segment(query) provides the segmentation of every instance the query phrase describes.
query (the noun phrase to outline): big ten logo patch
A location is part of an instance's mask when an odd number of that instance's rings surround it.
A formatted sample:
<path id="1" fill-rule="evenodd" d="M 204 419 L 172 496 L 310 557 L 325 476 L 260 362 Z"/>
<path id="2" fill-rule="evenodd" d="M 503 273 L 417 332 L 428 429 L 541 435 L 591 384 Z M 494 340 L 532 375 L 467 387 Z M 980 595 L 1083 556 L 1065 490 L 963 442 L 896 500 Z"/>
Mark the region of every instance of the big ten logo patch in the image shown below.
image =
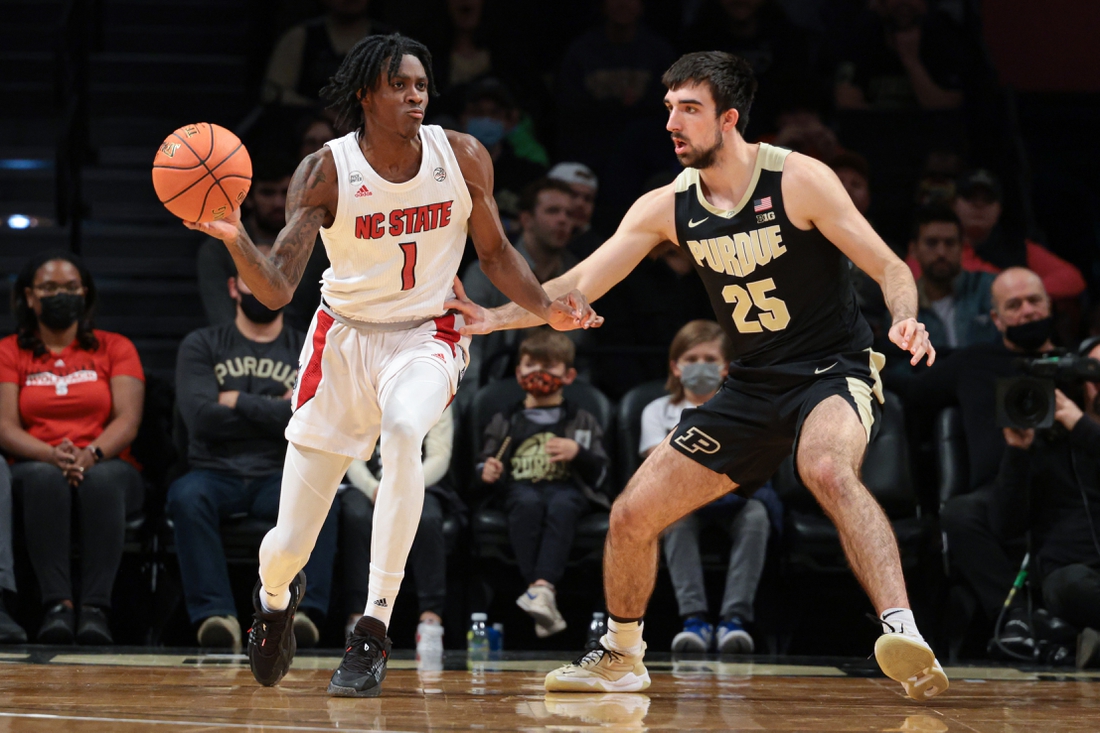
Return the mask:
<path id="1" fill-rule="evenodd" d="M 696 427 L 690 427 L 684 434 L 675 438 L 674 442 L 687 453 L 693 454 L 699 452 L 707 454 L 713 454 L 722 448 L 719 441 L 702 431 Z"/>
<path id="2" fill-rule="evenodd" d="M 255 377 L 259 379 L 270 379 L 289 390 L 294 389 L 299 370 L 286 363 L 268 358 L 257 359 L 251 356 L 232 358 L 215 365 L 214 370 L 219 386 L 225 386 L 225 378 Z"/>

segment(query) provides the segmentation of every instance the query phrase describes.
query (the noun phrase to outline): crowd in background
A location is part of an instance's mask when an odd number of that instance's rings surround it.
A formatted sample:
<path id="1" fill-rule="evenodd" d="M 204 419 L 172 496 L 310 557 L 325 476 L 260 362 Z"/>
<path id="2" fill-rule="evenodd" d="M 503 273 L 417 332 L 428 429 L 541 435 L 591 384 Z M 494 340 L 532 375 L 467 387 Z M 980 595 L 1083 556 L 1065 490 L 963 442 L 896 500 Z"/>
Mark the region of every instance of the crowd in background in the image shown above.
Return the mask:
<path id="1" fill-rule="evenodd" d="M 876 282 L 857 276 L 858 300 L 888 360 L 884 381 L 908 409 L 908 443 L 919 458 L 932 457 L 932 423 L 942 407 L 960 407 L 968 453 L 967 490 L 940 506 L 929 461 L 914 460 L 921 509 L 941 519 L 950 574 L 988 638 L 1023 553 L 1020 537 L 1029 529 L 1045 610 L 1043 628 L 1018 606 L 1007 617 L 1001 639 L 1019 654 L 1034 654 L 1044 637 L 1099 627 L 1100 418 L 1093 385 L 1060 397 L 1055 429 L 1033 433 L 997 428 L 993 379 L 1012 374 L 1018 355 L 1076 347 L 1092 333 L 1093 256 L 1087 242 L 1048 241 L 1024 204 L 1028 187 L 1003 147 L 1006 122 L 997 118 L 995 73 L 983 53 L 968 3 L 945 0 L 723 0 L 563 2 L 528 14 L 509 3 L 473 0 L 397 3 L 329 0 L 279 4 L 280 27 L 257 91 L 258 109 L 238 130 L 251 152 L 255 171 L 242 222 L 257 246 L 270 247 L 284 224 L 287 188 L 298 161 L 344 133 L 317 95 L 353 44 L 366 34 L 402 31 L 430 45 L 438 96 L 429 101 L 427 122 L 469 133 L 485 146 L 494 162 L 496 202 L 510 238 L 542 283 L 560 275 L 600 246 L 637 195 L 671 181 L 679 169 L 664 127 L 661 74 L 681 52 L 718 49 L 747 57 L 760 81 L 745 138 L 791 148 L 829 163 L 873 227 L 911 267 L 919 288 L 920 314 L 940 355 L 936 366 L 914 368 L 885 338 L 891 322 Z M 464 475 L 450 464 L 462 422 L 449 410 L 424 444 L 427 501 L 410 561 L 419 610 L 418 643 L 440 648 L 446 589 L 445 519 L 494 505 L 504 511 L 523 585 L 517 605 L 533 618 L 539 639 L 567 626 L 555 600 L 578 521 L 608 505 L 619 487 L 599 419 L 561 394 L 576 379 L 616 402 L 647 382 L 666 379 L 669 394 L 641 415 L 639 457 L 672 430 L 682 409 L 714 395 L 731 357 L 689 253 L 666 242 L 595 306 L 607 325 L 563 337 L 513 330 L 474 339 L 463 391 L 515 379 L 525 394 L 481 428 L 474 469 Z M 12 465 L 0 462 L 0 589 L 15 592 L 11 527 L 17 525 L 41 595 L 41 620 L 29 637 L 45 643 L 111 643 L 110 598 L 129 520 L 142 510 L 141 462 L 130 452 L 142 411 L 142 365 L 126 336 L 94 330 L 95 276 L 71 255 L 31 261 L 12 289 L 19 332 L 0 342 L 0 449 Z M 176 375 L 176 444 L 184 446 L 165 497 L 189 617 L 202 646 L 240 648 L 241 636 L 218 525 L 232 515 L 275 518 L 290 402 L 302 339 L 320 299 L 319 280 L 328 262 L 319 242 L 292 302 L 280 312 L 268 310 L 247 290 L 221 242 L 207 240 L 196 258 L 202 308 L 210 323 L 181 344 Z M 679 651 L 753 652 L 754 597 L 767 549 L 782 532 L 783 506 L 768 486 L 752 497 L 722 499 L 670 528 L 663 545 L 684 629 L 672 642 Z M 326 615 L 335 614 L 352 627 L 365 600 L 373 494 L 383 469 L 376 458 L 354 463 L 306 570 L 311 583 L 294 630 L 301 645 L 317 644 Z M 720 613 L 709 614 L 698 550 L 700 531 L 716 523 L 733 538 Z M 470 246 L 460 274 L 471 299 L 488 307 L 506 302 L 481 271 Z M 28 638 L 0 604 L 0 641 Z M 69 536 L 77 546 L 79 581 L 71 579 Z M 1082 354 L 1100 355 L 1086 339 Z"/>

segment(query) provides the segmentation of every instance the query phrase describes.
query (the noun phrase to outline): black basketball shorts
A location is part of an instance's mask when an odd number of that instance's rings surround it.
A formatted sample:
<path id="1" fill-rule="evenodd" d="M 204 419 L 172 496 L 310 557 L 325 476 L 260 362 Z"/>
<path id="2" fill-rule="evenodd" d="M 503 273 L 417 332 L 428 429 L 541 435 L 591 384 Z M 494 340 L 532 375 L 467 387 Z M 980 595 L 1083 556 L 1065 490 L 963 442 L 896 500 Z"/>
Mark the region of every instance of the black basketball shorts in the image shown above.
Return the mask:
<path id="1" fill-rule="evenodd" d="M 716 395 L 702 406 L 684 410 L 679 424 L 672 434 L 671 446 L 688 457 L 718 473 L 726 474 L 748 494 L 770 480 L 784 459 L 795 449 L 803 423 L 814 407 L 833 395 L 839 395 L 852 406 L 871 440 L 880 413 L 883 396 L 879 372 L 885 361 L 883 355 L 869 350 L 845 353 L 813 361 L 754 368 L 731 365 L 729 375 Z"/>

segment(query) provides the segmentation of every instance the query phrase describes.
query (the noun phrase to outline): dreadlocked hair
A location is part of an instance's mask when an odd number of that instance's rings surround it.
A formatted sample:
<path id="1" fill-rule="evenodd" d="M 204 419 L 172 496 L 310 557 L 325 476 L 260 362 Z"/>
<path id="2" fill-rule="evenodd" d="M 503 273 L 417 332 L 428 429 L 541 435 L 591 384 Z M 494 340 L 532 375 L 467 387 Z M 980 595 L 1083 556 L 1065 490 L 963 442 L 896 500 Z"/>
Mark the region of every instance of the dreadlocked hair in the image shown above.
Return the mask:
<path id="1" fill-rule="evenodd" d="M 322 98 L 330 102 L 329 106 L 337 112 L 337 124 L 341 126 L 353 124 L 360 133 L 364 127 L 364 118 L 360 98 L 364 92 L 373 90 L 379 82 L 384 70 L 391 77 L 397 74 L 404 55 L 410 55 L 419 59 L 425 69 L 428 81 L 428 91 L 430 95 L 437 95 L 433 74 L 431 54 L 427 47 L 415 40 L 397 33 L 386 35 L 374 35 L 363 38 L 349 52 L 334 75 L 320 92 Z"/>

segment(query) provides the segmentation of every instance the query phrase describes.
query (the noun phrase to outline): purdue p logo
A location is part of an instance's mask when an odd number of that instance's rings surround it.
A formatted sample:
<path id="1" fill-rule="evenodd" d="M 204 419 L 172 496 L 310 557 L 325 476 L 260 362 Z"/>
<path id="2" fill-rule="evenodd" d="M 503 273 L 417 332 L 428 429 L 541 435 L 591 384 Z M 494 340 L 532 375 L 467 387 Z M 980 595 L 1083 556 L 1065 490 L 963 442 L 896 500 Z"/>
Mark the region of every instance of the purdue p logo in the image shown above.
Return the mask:
<path id="1" fill-rule="evenodd" d="M 682 435 L 677 437 L 674 442 L 681 448 L 689 453 L 702 452 L 708 454 L 714 454 L 721 448 L 721 444 L 714 438 L 695 427 L 691 427 L 687 432 Z"/>

